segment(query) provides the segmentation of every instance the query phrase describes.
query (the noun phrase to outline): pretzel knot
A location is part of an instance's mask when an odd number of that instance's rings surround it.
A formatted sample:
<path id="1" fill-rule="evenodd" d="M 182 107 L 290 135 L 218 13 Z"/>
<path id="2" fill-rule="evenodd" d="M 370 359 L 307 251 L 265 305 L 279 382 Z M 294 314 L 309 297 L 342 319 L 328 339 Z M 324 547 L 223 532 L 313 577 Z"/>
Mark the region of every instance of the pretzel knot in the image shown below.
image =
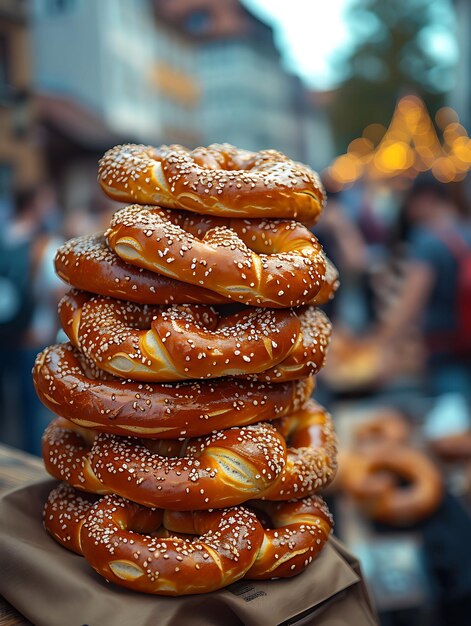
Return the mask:
<path id="1" fill-rule="evenodd" d="M 254 563 L 244 576 L 250 579 L 263 579 L 291 577 L 298 574 L 310 564 L 322 550 L 332 530 L 333 520 L 324 501 L 318 496 L 311 496 L 299 500 L 284 502 L 268 502 L 259 500 L 249 503 L 264 524 L 265 530 L 264 539 Z"/>
<path id="2" fill-rule="evenodd" d="M 224 304 L 232 302 L 229 298 L 215 291 L 151 271 L 126 262 L 108 247 L 103 234 L 73 238 L 59 247 L 55 259 L 56 273 L 70 286 L 93 293 L 143 304 L 159 305 L 164 304 Z M 326 269 L 320 290 L 308 304 L 323 305 L 334 296 L 339 284 L 337 270 L 329 260 L 325 259 Z M 199 226 L 197 232 L 201 232 Z"/>
<path id="3" fill-rule="evenodd" d="M 146 506 L 161 506 L 175 510 L 188 510 L 232 506 L 257 497 L 267 489 L 281 473 L 286 461 L 286 449 L 283 437 L 268 423 L 219 431 L 207 437 L 181 441 L 147 440 L 103 434 L 98 434 L 94 440 L 90 440 L 90 431 L 83 431 L 60 417 L 47 427 L 43 437 L 43 456 L 47 470 L 55 477 L 85 491 L 101 493 L 115 493 Z"/>
<path id="4" fill-rule="evenodd" d="M 81 495 L 67 485 L 62 484 L 52 490 L 44 509 L 44 526 L 53 538 L 68 549 L 83 555 L 93 568 L 108 580 L 118 585 L 142 592 L 174 596 L 195 593 L 204 593 L 221 588 L 243 577 L 254 579 L 289 577 L 300 573 L 318 555 L 328 538 L 332 527 L 332 519 L 322 498 L 314 497 L 294 502 L 272 504 L 254 501 L 250 511 L 242 507 L 210 511 L 180 512 L 146 508 L 116 496 L 95 497 Z"/>
<path id="5" fill-rule="evenodd" d="M 310 495 L 326 487 L 334 479 L 337 468 L 337 442 L 331 415 L 322 407 L 312 400 L 307 402 L 305 406 L 289 416 L 280 419 L 272 422 L 287 441 L 288 446 L 286 463 L 281 473 L 277 479 L 261 496 L 267 500 L 288 500 L 292 498 L 302 498 Z"/>
<path id="6" fill-rule="evenodd" d="M 270 309 L 252 308 L 224 317 L 207 305 L 175 305 L 168 307 L 155 307 L 134 304 L 72 291 L 60 301 L 59 310 L 62 325 L 73 345 L 78 348 L 98 367 L 114 375 L 141 381 L 159 382 L 238 375 L 259 374 L 265 382 L 279 382 L 306 377 L 317 372 L 323 363 L 330 336 L 330 324 L 324 314 L 313 307 L 306 307 L 297 314 L 291 309 Z"/>
<path id="7" fill-rule="evenodd" d="M 228 144 L 214 144 L 206 148 L 202 147 L 192 151 L 177 145 L 155 148 L 151 146 L 126 144 L 115 147 L 108 151 L 100 161 L 98 179 L 103 190 L 112 198 L 122 202 L 136 202 L 140 204 L 153 204 L 171 208 L 181 208 L 198 213 L 236 217 L 248 217 L 293 218 L 311 225 L 316 222 L 325 204 L 326 196 L 318 175 L 305 165 L 293 161 L 281 153 L 273 150 L 265 150 L 257 153 L 238 149 Z"/>
<path id="8" fill-rule="evenodd" d="M 81 353 L 68 343 L 47 347 L 37 358 L 33 372 L 33 379 L 38 396 L 45 406 L 58 415 L 72 421 L 79 426 L 113 434 L 165 438 L 194 437 L 207 434 L 213 431 L 281 417 L 299 409 L 311 395 L 314 385 L 312 378 L 277 384 L 230 378 L 167 384 L 143 384 L 115 378 L 108 375 L 98 377 Z"/>
<path id="9" fill-rule="evenodd" d="M 106 235 L 109 246 L 126 262 L 169 277 L 214 291 L 229 299 L 249 305 L 287 307 L 303 305 L 311 301 L 321 289 L 325 280 L 326 260 L 319 243 L 307 228 L 294 221 L 228 219 L 216 218 L 200 218 L 184 212 L 170 211 L 156 207 L 132 205 L 115 212 Z"/>

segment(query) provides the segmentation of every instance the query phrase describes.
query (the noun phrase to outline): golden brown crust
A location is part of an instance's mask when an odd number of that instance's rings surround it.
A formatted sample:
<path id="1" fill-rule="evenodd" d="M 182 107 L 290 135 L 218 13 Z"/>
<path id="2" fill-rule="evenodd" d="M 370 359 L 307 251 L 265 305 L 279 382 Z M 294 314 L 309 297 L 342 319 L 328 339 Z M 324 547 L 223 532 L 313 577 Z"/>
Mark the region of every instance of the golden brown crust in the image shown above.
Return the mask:
<path id="1" fill-rule="evenodd" d="M 140 381 L 161 382 L 189 379 L 205 379 L 225 376 L 257 374 L 257 379 L 269 382 L 280 382 L 308 377 L 316 373 L 323 364 L 330 337 L 330 323 L 321 311 L 313 307 L 305 307 L 297 313 L 292 309 L 273 309 L 249 308 L 231 315 L 221 316 L 211 307 L 203 305 L 175 305 L 168 307 L 152 307 L 71 291 L 59 303 L 59 312 L 62 325 L 72 344 L 79 349 L 99 368 L 113 375 Z"/>
<path id="2" fill-rule="evenodd" d="M 115 496 L 107 496 L 93 505 L 81 530 L 81 542 L 85 558 L 98 573 L 115 584 L 145 593 L 174 596 L 209 592 L 225 586 L 243 577 L 254 561 L 263 538 L 263 529 L 253 513 L 241 507 L 228 509 L 179 513 L 145 508 Z M 150 534 L 162 527 L 169 531 L 169 537 Z M 179 534 L 195 536 L 185 538 Z"/>
<path id="3" fill-rule="evenodd" d="M 337 442 L 331 416 L 325 409 L 311 399 L 305 406 L 290 416 L 277 420 L 274 424 L 287 440 L 288 447 L 286 464 L 277 480 L 265 491 L 262 497 L 266 500 L 287 500 L 291 498 L 304 498 L 328 486 L 335 476 L 337 468 Z"/>
<path id="4" fill-rule="evenodd" d="M 94 435 L 59 417 L 47 427 L 43 439 L 43 455 L 46 468 L 53 476 L 83 490 L 95 493 L 115 493 L 146 506 L 158 506 L 176 510 L 205 509 L 214 506 L 234 506 L 255 497 L 270 500 L 286 500 L 305 497 L 325 487 L 333 479 L 336 469 L 336 440 L 330 415 L 322 407 L 311 401 L 307 406 L 291 416 L 272 423 L 280 430 L 281 436 L 268 424 L 234 428 L 216 432 L 209 436 L 194 439 L 172 440 L 150 440 L 102 434 Z M 287 451 L 282 435 L 286 437 L 290 445 Z"/>
<path id="5" fill-rule="evenodd" d="M 306 227 L 295 221 L 258 219 L 248 220 L 196 216 L 183 211 L 171 211 L 156 207 L 132 205 L 115 212 L 106 235 L 107 241 L 112 250 L 126 262 L 169 277 L 214 291 L 233 301 L 254 306 L 287 307 L 305 305 L 315 298 L 325 283 L 326 260 L 319 242 Z"/>
<path id="6" fill-rule="evenodd" d="M 229 298 L 208 289 L 159 274 L 125 262 L 107 246 L 104 233 L 71 239 L 59 248 L 55 258 L 56 273 L 71 287 L 96 294 L 143 304 L 155 305 L 170 304 L 227 304 L 232 302 Z M 326 303 L 333 298 L 339 286 L 338 271 L 330 260 L 325 258 L 326 270 L 320 291 L 308 304 L 319 306 Z"/>
<path id="7" fill-rule="evenodd" d="M 330 534 L 333 522 L 325 503 L 318 495 L 293 502 L 273 503 L 254 501 L 250 503 L 250 510 L 240 507 L 209 512 L 177 512 L 146 508 L 130 502 L 118 496 L 95 497 L 81 494 L 67 485 L 58 485 L 50 494 L 44 510 L 45 528 L 55 540 L 65 547 L 85 556 L 94 569 L 108 580 L 137 591 L 166 595 L 180 595 L 206 592 L 225 586 L 242 577 L 250 579 L 264 579 L 292 577 L 302 572 L 322 550 Z"/>
<path id="8" fill-rule="evenodd" d="M 98 180 L 103 190 L 112 198 L 118 201 L 160 205 L 170 208 L 181 208 L 201 214 L 222 215 L 232 217 L 247 217 L 292 218 L 310 225 L 316 222 L 325 204 L 326 196 L 318 175 L 305 165 L 294 162 L 278 151 L 266 150 L 256 153 L 238 149 L 228 144 L 216 144 L 190 151 L 179 145 L 155 147 L 150 146 L 127 144 L 114 147 L 100 160 Z"/>
<path id="9" fill-rule="evenodd" d="M 258 501 L 250 503 L 257 514 L 261 512 L 269 519 L 266 523 L 264 540 L 254 563 L 244 576 L 249 579 L 261 579 L 284 578 L 295 576 L 305 569 L 320 553 L 329 537 L 333 524 L 333 520 L 324 501 L 318 496 L 311 496 L 299 500 L 287 502 L 272 502 Z"/>
<path id="10" fill-rule="evenodd" d="M 314 386 L 313 378 L 277 384 L 230 378 L 210 381 L 197 381 L 168 384 L 146 384 L 110 377 L 106 381 L 95 377 L 89 372 L 90 366 L 79 352 L 68 343 L 48 347 L 38 355 L 33 372 L 33 379 L 39 398 L 50 410 L 84 428 L 121 435 L 133 435 L 146 438 L 165 438 L 194 437 L 207 434 L 213 431 L 281 417 L 299 409 L 310 396 Z"/>
<path id="11" fill-rule="evenodd" d="M 210 304 L 223 304 L 231 301 L 216 293 L 198 286 L 176 280 L 141 268 L 125 262 L 107 246 L 104 233 L 71 239 L 58 248 L 55 258 L 55 267 L 57 275 L 71 286 L 81 290 L 138 303 L 155 305 L 166 304 L 189 304 L 193 303 Z M 329 285 L 325 288 L 329 291 Z"/>
<path id="12" fill-rule="evenodd" d="M 65 419 L 60 417 L 53 420 L 46 428 L 42 437 L 42 455 L 46 471 L 55 478 L 65 482 L 77 489 L 91 493 L 102 494 L 110 493 L 94 473 L 90 465 L 90 451 L 96 436 L 93 432 L 82 429 Z"/>
<path id="13" fill-rule="evenodd" d="M 286 461 L 286 446 L 283 438 L 270 424 L 261 424 L 245 427 L 237 427 L 200 438 L 180 441 L 170 440 L 149 440 L 100 434 L 90 441 L 90 431 L 82 430 L 62 418 L 58 418 L 46 428 L 43 440 L 43 456 L 46 468 L 54 477 L 80 489 L 94 493 L 115 493 L 146 506 L 154 507 L 159 506 L 174 510 L 208 509 L 214 507 L 232 506 L 260 496 L 280 476 Z"/>
<path id="14" fill-rule="evenodd" d="M 65 483 L 61 483 L 51 491 L 49 495 L 43 511 L 43 523 L 46 530 L 54 539 L 64 547 L 78 554 L 82 555 L 82 549 L 80 535 L 82 526 L 93 504 L 97 501 L 99 496 L 89 493 L 79 492 L 69 485 Z"/>

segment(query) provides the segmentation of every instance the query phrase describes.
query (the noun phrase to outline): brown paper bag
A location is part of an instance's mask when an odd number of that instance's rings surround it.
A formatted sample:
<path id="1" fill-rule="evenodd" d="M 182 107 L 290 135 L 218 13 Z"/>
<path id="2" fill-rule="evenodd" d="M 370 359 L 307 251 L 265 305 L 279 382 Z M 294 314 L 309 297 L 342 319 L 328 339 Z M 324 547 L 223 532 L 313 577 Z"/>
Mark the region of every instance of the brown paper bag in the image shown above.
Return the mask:
<path id="1" fill-rule="evenodd" d="M 0 593 L 25 616 L 38 626 L 242 626 L 278 626 L 314 624 L 374 626 L 377 622 L 357 561 L 334 539 L 330 540 L 316 561 L 300 575 L 292 579 L 258 582 L 242 580 L 223 590 L 207 594 L 173 598 L 139 594 L 111 585 L 95 573 L 83 558 L 68 551 L 57 544 L 47 535 L 42 526 L 42 508 L 49 492 L 54 485 L 54 481 L 42 481 L 4 495 L 0 502 Z"/>

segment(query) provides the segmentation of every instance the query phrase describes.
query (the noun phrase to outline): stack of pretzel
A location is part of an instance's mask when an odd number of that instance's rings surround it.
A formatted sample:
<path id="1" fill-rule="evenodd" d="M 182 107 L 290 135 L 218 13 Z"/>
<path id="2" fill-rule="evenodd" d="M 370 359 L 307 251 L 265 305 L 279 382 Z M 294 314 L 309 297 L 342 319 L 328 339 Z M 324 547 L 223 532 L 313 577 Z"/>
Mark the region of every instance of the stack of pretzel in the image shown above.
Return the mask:
<path id="1" fill-rule="evenodd" d="M 318 491 L 331 481 L 336 469 L 336 442 L 329 414 L 310 399 L 316 374 L 323 365 L 331 326 L 318 306 L 334 295 L 338 275 L 309 229 L 324 208 L 325 196 L 316 173 L 273 150 L 251 153 L 223 144 L 190 151 L 180 146 L 160 147 L 125 145 L 112 148 L 100 162 L 99 183 L 111 199 L 136 203 L 117 210 L 106 233 L 70 240 L 57 251 L 56 273 L 73 288 L 59 303 L 60 322 L 70 342 L 46 348 L 38 357 L 33 371 L 36 390 L 43 403 L 57 415 L 43 436 L 43 457 L 47 470 L 62 483 L 51 492 L 44 513 L 45 528 L 61 545 L 80 554 L 108 581 L 142 592 L 169 595 L 200 593 L 221 588 L 241 578 L 262 579 L 295 576 L 319 554 L 331 531 L 332 519 Z"/>

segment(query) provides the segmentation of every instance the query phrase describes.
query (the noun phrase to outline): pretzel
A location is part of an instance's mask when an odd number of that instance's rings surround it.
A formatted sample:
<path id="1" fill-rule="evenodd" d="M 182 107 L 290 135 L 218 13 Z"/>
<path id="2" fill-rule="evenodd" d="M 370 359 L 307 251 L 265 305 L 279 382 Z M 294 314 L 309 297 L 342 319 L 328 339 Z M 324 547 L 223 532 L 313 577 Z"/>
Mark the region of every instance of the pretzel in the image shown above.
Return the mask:
<path id="1" fill-rule="evenodd" d="M 427 443 L 433 452 L 435 454 L 445 461 L 451 462 L 455 461 L 466 462 L 471 458 L 471 430 L 466 430 L 458 433 L 447 435 L 434 439 L 429 439 Z"/>
<path id="2" fill-rule="evenodd" d="M 384 443 L 405 444 L 410 436 L 410 427 L 402 414 L 391 409 L 382 409 L 376 416 L 361 423 L 355 429 L 354 434 L 356 441 L 360 444 L 373 444 Z"/>
<path id="3" fill-rule="evenodd" d="M 249 579 L 260 579 L 285 578 L 295 576 L 305 569 L 318 555 L 323 548 L 332 530 L 333 520 L 324 501 L 318 496 L 312 496 L 300 500 L 285 502 L 263 502 L 258 500 L 249 504 L 260 519 L 262 515 L 265 522 L 265 534 L 263 542 L 255 561 L 244 576 Z"/>
<path id="4" fill-rule="evenodd" d="M 267 500 L 287 500 L 291 498 L 302 498 L 310 495 L 317 491 L 326 487 L 334 478 L 337 467 L 337 443 L 331 416 L 323 407 L 311 400 L 301 409 L 289 416 L 272 423 L 287 440 L 288 446 L 286 463 L 281 473 L 275 482 L 268 487 L 261 497 Z"/>
<path id="5" fill-rule="evenodd" d="M 286 461 L 286 447 L 283 439 L 269 423 L 230 429 L 201 438 L 180 441 L 148 440 L 99 433 L 91 442 L 90 431 L 83 430 L 58 417 L 47 428 L 43 436 L 43 458 L 47 471 L 56 478 L 64 481 L 79 489 L 95 493 L 115 493 L 149 507 L 161 506 L 174 510 L 192 510 L 235 505 L 258 496 L 280 475 Z"/>
<path id="6" fill-rule="evenodd" d="M 238 375 L 260 374 L 259 379 L 268 382 L 280 382 L 307 377 L 317 372 L 323 364 L 330 335 L 330 324 L 324 314 L 314 307 L 306 307 L 297 315 L 294 310 L 249 308 L 237 313 L 223 317 L 210 307 L 203 305 L 173 305 L 169 307 L 152 307 L 71 291 L 59 303 L 59 312 L 62 325 L 72 344 L 79 349 L 100 368 L 113 375 L 142 381 L 159 382 Z"/>
<path id="7" fill-rule="evenodd" d="M 344 489 L 351 494 L 368 516 L 375 520 L 392 525 L 403 526 L 410 525 L 428 517 L 437 509 L 442 499 L 443 489 L 441 477 L 437 469 L 429 459 L 421 452 L 407 447 L 386 444 L 361 453 L 349 453 L 342 461 L 341 483 Z M 400 486 L 400 481 L 407 481 L 407 486 Z"/>
<path id="8" fill-rule="evenodd" d="M 126 262 L 171 278 L 206 288 L 234 301 L 255 306 L 287 307 L 303 305 L 311 301 L 320 290 L 325 279 L 326 261 L 319 242 L 306 227 L 294 221 L 226 219 L 220 218 L 196 218 L 192 214 L 132 204 L 118 211 L 113 216 L 109 230 L 105 234 L 109 246 Z"/>
<path id="9" fill-rule="evenodd" d="M 212 381 L 149 385 L 115 378 L 98 371 L 90 371 L 92 367 L 77 350 L 68 343 L 48 347 L 38 355 L 33 372 L 33 378 L 38 397 L 48 409 L 82 427 L 115 434 L 165 438 L 194 437 L 207 434 L 213 431 L 281 417 L 299 409 L 311 395 L 314 385 L 312 378 L 291 382 L 275 384 L 230 378 Z"/>
<path id="10" fill-rule="evenodd" d="M 313 497 L 298 501 L 272 504 L 255 501 L 251 503 L 251 511 L 241 507 L 203 512 L 177 512 L 145 508 L 117 496 L 94 497 L 82 495 L 69 486 L 62 484 L 51 491 L 44 512 L 44 524 L 47 531 L 55 540 L 68 549 L 83 555 L 98 572 L 112 582 L 139 591 L 169 595 L 206 592 L 225 586 L 243 576 L 253 579 L 285 578 L 299 574 L 321 551 L 331 531 L 332 519 L 322 498 Z M 213 521 L 220 526 L 212 529 L 211 541 L 204 542 L 204 536 L 192 541 L 187 535 L 205 535 L 204 523 Z M 235 524 L 229 531 L 232 535 L 227 536 L 227 524 Z M 224 536 L 218 535 L 221 525 L 224 529 Z M 260 515 L 266 528 L 257 520 Z"/>
<path id="11" fill-rule="evenodd" d="M 255 514 L 241 507 L 228 509 L 179 513 L 145 508 L 115 496 L 107 496 L 93 505 L 81 530 L 81 542 L 84 556 L 91 566 L 101 575 L 115 584 L 141 592 L 173 596 L 209 592 L 225 586 L 243 577 L 257 556 L 264 534 Z M 152 536 L 159 528 L 168 529 L 170 537 Z"/>
<path id="12" fill-rule="evenodd" d="M 282 153 L 272 150 L 264 150 L 259 153 L 238 149 L 228 144 L 214 144 L 206 148 L 201 147 L 191 151 L 179 145 L 155 147 L 127 144 L 114 147 L 106 153 L 99 163 L 98 181 L 105 193 L 117 201 L 159 205 L 171 208 L 181 208 L 201 214 L 222 215 L 232 217 L 247 217 L 294 218 L 311 225 L 316 222 L 325 204 L 326 196 L 318 175 L 306 166 L 292 161 Z"/>
<path id="13" fill-rule="evenodd" d="M 74 238 L 59 247 L 55 259 L 56 274 L 72 287 L 101 295 L 143 304 L 157 305 L 166 304 L 189 304 L 193 303 L 208 304 L 224 304 L 232 302 L 229 298 L 199 286 L 184 282 L 126 263 L 107 246 L 104 234 Z M 324 304 L 332 298 L 339 285 L 337 269 L 329 260 L 325 258 L 326 270 L 321 289 L 309 304 L 320 305 Z"/>

